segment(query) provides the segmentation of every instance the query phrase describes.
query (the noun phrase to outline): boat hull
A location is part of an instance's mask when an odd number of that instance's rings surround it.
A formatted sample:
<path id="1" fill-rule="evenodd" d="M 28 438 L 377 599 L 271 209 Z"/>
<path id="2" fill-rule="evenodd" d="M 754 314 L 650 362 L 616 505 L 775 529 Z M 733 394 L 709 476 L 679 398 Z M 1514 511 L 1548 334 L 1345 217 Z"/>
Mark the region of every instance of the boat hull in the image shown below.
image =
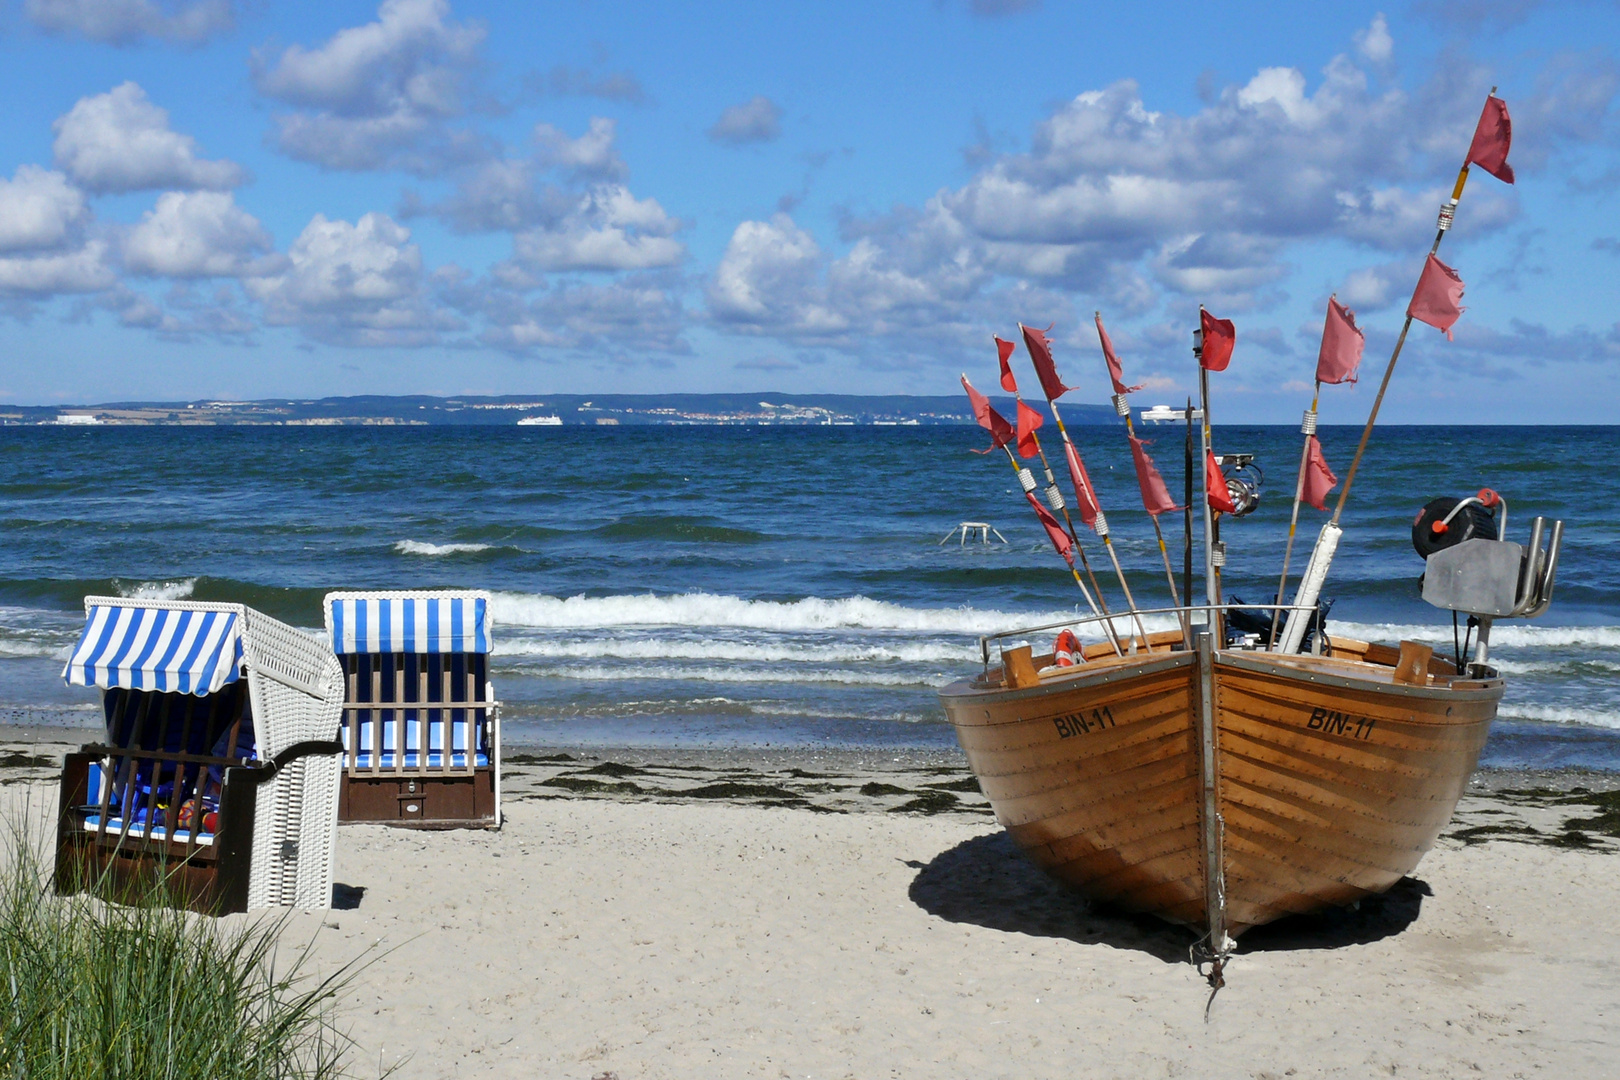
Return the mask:
<path id="1" fill-rule="evenodd" d="M 1174 651 L 1110 659 L 1044 672 L 1037 685 L 1012 690 L 989 678 L 942 689 L 943 705 L 996 816 L 1022 850 L 1048 873 L 1090 897 L 1194 926 L 1207 926 L 1209 850 L 1224 881 L 1225 922 L 1230 935 L 1288 914 L 1345 904 L 1386 889 L 1413 870 L 1449 820 L 1478 758 L 1502 693 L 1501 680 L 1433 679 L 1422 685 L 1397 684 L 1390 666 L 1354 659 L 1217 651 L 1207 685 L 1196 652 Z M 1201 711 L 1204 684 L 1213 688 L 1212 781 L 1216 836 L 1206 830 Z"/>

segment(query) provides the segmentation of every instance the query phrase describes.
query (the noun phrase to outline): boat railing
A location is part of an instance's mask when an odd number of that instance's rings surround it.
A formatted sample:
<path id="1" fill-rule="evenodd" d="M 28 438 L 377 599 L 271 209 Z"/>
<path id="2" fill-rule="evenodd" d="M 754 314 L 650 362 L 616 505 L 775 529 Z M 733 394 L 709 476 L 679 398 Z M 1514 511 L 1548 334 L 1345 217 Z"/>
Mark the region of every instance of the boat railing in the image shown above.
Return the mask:
<path id="1" fill-rule="evenodd" d="M 1138 641 L 1143 651 L 1148 651 L 1148 643 L 1128 629 L 1122 634 L 1114 622 L 1146 616 L 1166 615 L 1175 617 L 1178 626 L 1166 627 L 1167 631 L 1180 629 L 1185 647 L 1190 649 L 1194 627 L 1211 626 L 1213 613 L 1223 618 L 1232 611 L 1251 611 L 1271 614 L 1274 621 L 1284 613 L 1304 613 L 1305 618 L 1314 616 L 1319 609 L 1311 605 L 1243 603 L 1174 606 L 1157 608 L 1137 608 L 1122 612 L 1082 615 L 1055 622 L 1000 631 L 979 637 L 984 666 L 989 667 L 993 645 L 996 653 L 1000 652 L 1000 643 L 1008 639 L 1066 629 L 1077 631 L 1104 623 L 1103 640 L 1116 643 L 1120 648 L 1136 651 Z M 1267 651 L 1275 647 L 1261 640 L 1260 651 Z"/>

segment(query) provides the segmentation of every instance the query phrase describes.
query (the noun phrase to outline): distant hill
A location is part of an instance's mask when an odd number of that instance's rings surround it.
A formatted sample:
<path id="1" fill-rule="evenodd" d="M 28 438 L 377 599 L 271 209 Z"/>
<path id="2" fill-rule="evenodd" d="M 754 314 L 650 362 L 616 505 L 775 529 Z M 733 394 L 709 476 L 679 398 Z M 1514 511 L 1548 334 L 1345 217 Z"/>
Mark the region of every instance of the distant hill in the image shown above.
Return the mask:
<path id="1" fill-rule="evenodd" d="M 0 424 L 147 425 L 272 425 L 295 426 L 431 425 L 481 426 L 692 425 L 899 426 L 974 424 L 974 420 L 964 396 L 873 396 L 818 394 L 734 393 L 730 394 L 634 394 L 463 396 L 366 396 L 244 401 L 130 402 L 67 406 L 0 406 Z M 1121 421 L 1110 406 L 1063 402 L 1064 422 L 1078 424 L 1115 424 Z M 1014 401 L 992 399 L 1003 415 L 1014 418 Z"/>

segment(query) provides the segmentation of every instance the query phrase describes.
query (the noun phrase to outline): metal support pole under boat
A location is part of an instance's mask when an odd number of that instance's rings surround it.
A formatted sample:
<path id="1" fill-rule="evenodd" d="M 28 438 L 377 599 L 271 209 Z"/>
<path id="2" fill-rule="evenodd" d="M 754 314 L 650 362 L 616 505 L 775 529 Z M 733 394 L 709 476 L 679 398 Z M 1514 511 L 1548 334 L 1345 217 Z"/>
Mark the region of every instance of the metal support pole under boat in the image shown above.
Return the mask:
<path id="1" fill-rule="evenodd" d="M 1212 966 L 1208 977 L 1212 988 L 1218 989 L 1223 983 L 1222 970 L 1234 945 L 1227 935 L 1226 906 L 1224 879 L 1223 821 L 1219 809 L 1219 774 L 1215 690 L 1215 651 L 1210 631 L 1198 632 L 1196 643 L 1198 672 L 1199 734 L 1202 797 L 1200 818 L 1202 863 L 1206 910 L 1208 958 Z"/>

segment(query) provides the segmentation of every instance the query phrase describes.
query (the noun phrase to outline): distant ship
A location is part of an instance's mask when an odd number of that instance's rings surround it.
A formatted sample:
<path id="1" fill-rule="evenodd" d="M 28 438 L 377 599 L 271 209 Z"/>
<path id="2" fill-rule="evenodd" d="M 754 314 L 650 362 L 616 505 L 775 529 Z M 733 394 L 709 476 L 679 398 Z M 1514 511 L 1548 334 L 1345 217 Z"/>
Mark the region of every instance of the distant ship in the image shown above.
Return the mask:
<path id="1" fill-rule="evenodd" d="M 534 416 L 521 418 L 517 422 L 518 426 L 563 426 L 560 416 L 548 415 L 546 416 Z"/>

